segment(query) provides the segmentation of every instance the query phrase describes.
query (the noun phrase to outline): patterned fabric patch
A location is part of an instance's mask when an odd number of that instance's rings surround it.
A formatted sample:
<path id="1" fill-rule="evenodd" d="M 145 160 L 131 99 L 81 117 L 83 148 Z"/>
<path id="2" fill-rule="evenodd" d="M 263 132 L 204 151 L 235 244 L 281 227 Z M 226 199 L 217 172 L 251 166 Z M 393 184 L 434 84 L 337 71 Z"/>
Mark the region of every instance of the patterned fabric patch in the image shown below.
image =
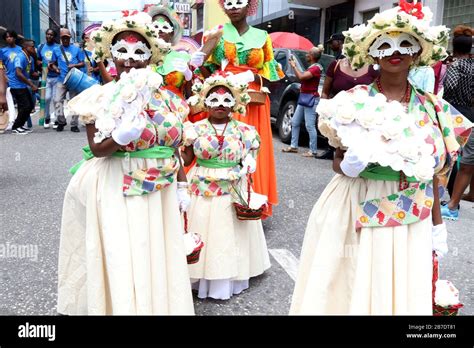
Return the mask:
<path id="1" fill-rule="evenodd" d="M 130 196 L 145 195 L 162 189 L 172 184 L 174 180 L 174 177 L 178 170 L 179 166 L 179 163 L 174 156 L 171 162 L 161 167 L 136 170 L 124 175 L 123 188 L 123 192 L 124 196 Z"/>
<path id="2" fill-rule="evenodd" d="M 431 209 L 433 205 L 433 189 L 431 185 L 416 183 L 412 183 L 407 189 L 385 197 L 369 200 L 362 203 L 358 206 L 356 228 L 369 227 L 392 227 L 411 224 L 428 218 L 431 214 Z"/>

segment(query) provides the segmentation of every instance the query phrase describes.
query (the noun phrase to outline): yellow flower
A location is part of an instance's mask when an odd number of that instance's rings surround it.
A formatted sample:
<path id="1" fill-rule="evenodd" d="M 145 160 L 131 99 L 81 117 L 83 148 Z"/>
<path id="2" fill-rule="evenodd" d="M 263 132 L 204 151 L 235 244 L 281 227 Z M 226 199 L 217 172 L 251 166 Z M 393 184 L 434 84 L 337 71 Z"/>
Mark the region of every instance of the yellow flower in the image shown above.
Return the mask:
<path id="1" fill-rule="evenodd" d="M 458 124 L 462 124 L 463 122 L 463 117 L 459 116 L 457 117 L 456 118 L 456 123 Z"/>
<path id="2" fill-rule="evenodd" d="M 209 191 L 205 191 L 204 194 L 207 198 L 208 197 L 211 195 Z"/>
<path id="3" fill-rule="evenodd" d="M 406 215 L 403 211 L 401 211 L 397 213 L 398 218 L 400 219 L 404 219 Z"/>
<path id="4" fill-rule="evenodd" d="M 155 186 L 156 190 L 160 190 L 162 187 L 162 185 L 160 184 L 158 184 Z"/>
<path id="5" fill-rule="evenodd" d="M 367 216 L 363 216 L 360 218 L 360 222 L 363 223 L 367 223 L 368 221 L 368 217 Z"/>
<path id="6" fill-rule="evenodd" d="M 425 202 L 425 206 L 429 207 L 430 209 L 432 207 L 432 203 L 434 203 L 430 200 L 426 200 Z"/>
<path id="7" fill-rule="evenodd" d="M 419 125 L 423 127 L 424 125 L 425 127 L 425 123 L 424 120 L 420 120 L 419 123 Z"/>

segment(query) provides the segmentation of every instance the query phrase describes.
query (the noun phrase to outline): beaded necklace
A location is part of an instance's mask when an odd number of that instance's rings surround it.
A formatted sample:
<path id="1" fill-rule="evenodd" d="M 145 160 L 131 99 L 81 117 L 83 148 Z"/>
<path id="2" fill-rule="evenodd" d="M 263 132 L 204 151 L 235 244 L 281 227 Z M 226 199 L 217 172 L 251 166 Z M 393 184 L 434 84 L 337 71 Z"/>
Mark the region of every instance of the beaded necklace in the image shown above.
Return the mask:
<path id="1" fill-rule="evenodd" d="M 401 103 L 403 102 L 408 104 L 410 100 L 410 85 L 407 81 L 407 86 L 404 94 L 400 100 L 398 101 Z M 376 79 L 377 88 L 380 93 L 384 94 L 384 90 L 383 89 L 380 81 L 380 77 Z"/>
<path id="2" fill-rule="evenodd" d="M 228 118 L 225 124 L 225 126 L 222 132 L 221 131 L 221 135 L 218 134 L 216 129 L 212 123 L 208 120 L 209 123 L 213 129 L 218 140 L 219 148 L 219 152 L 223 151 L 222 150 L 223 145 L 224 141 L 224 135 L 227 127 L 229 123 L 230 119 Z"/>

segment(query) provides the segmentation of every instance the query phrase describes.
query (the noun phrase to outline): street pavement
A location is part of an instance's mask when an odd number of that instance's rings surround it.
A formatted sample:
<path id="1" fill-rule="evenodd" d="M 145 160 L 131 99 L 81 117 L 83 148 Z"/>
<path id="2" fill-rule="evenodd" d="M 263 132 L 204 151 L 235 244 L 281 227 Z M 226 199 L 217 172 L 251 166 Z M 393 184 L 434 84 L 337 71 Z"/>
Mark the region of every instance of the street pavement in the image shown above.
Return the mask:
<path id="1" fill-rule="evenodd" d="M 38 127 L 36 118 L 34 132 L 26 136 L 14 135 L 9 132 L 0 135 L 0 248 L 7 248 L 12 245 L 21 246 L 25 252 L 20 255 L 0 255 L 0 315 L 56 315 L 57 283 L 57 268 L 61 214 L 64 194 L 71 176 L 67 170 L 81 159 L 81 149 L 86 143 L 85 128 L 81 128 L 81 133 L 71 133 L 68 125 L 62 133 Z M 332 176 L 331 161 L 305 158 L 298 154 L 281 153 L 284 146 L 276 136 L 274 141 L 280 203 L 274 209 L 274 216 L 263 223 L 270 253 L 272 266 L 264 275 L 251 279 L 249 289 L 227 301 L 195 299 L 195 311 L 199 315 L 288 315 L 300 251 L 307 220 L 313 206 Z M 473 248 L 474 244 L 474 204 L 462 201 L 461 206 L 461 219 L 457 222 L 448 222 L 450 254 L 440 261 L 441 278 L 450 280 L 460 290 L 461 300 L 466 306 L 460 312 L 464 315 L 474 315 L 474 305 Z"/>

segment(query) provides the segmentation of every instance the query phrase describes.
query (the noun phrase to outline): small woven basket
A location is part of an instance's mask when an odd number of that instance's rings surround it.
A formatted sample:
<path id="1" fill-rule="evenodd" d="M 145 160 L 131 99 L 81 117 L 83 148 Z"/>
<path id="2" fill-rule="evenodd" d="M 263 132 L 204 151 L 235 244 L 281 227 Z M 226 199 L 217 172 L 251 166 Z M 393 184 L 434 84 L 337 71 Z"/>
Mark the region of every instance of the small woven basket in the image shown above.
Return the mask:
<path id="1" fill-rule="evenodd" d="M 436 253 L 433 250 L 433 264 L 432 293 L 433 316 L 457 316 L 459 309 L 463 307 L 463 304 L 460 303 L 452 306 L 444 307 L 435 304 L 436 283 L 439 277 L 439 264 Z"/>
<path id="2" fill-rule="evenodd" d="M 250 97 L 250 101 L 249 104 L 258 105 L 263 105 L 265 104 L 267 95 L 263 92 L 261 90 L 263 86 L 263 80 L 261 76 L 259 74 L 260 82 L 260 90 L 258 91 L 250 89 L 249 88 L 247 92 Z"/>
<path id="3" fill-rule="evenodd" d="M 248 206 L 245 206 L 237 202 L 233 203 L 236 213 L 237 218 L 240 220 L 257 220 L 261 219 L 263 212 L 264 205 L 257 209 L 252 209 L 250 208 L 251 186 L 250 179 L 250 175 L 251 174 L 247 173 L 247 188 L 248 198 L 247 202 Z"/>
<path id="4" fill-rule="evenodd" d="M 201 245 L 195 248 L 191 254 L 187 255 L 187 264 L 194 264 L 198 262 L 200 256 L 201 250 L 204 246 L 204 243 L 201 243 Z M 188 233 L 188 223 L 187 214 L 188 213 L 184 212 L 184 227 L 185 233 Z"/>

